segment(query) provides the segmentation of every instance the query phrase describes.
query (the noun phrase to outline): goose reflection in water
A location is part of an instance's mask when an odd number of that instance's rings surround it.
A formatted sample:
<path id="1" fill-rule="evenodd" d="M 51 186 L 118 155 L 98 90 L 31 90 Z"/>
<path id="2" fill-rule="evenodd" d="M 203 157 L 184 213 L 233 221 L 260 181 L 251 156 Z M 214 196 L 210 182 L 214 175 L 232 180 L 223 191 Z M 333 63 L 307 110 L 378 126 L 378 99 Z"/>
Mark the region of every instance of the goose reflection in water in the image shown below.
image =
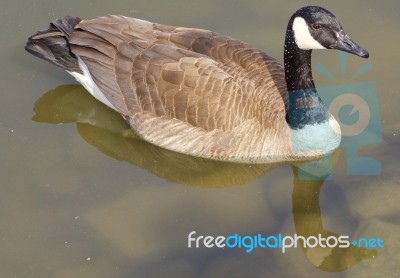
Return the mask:
<path id="1" fill-rule="evenodd" d="M 151 173 L 171 182 L 204 188 L 217 187 L 227 187 L 247 184 L 251 181 L 266 174 L 273 169 L 284 164 L 259 164 L 255 165 L 224 162 L 189 156 L 166 150 L 144 141 L 132 133 L 131 129 L 120 115 L 94 99 L 79 85 L 65 85 L 56 88 L 46 93 L 35 102 L 33 121 L 56 124 L 65 123 L 76 123 L 79 134 L 85 141 L 94 146 L 103 153 L 118 160 L 125 161 L 142 168 L 146 169 Z M 324 229 L 319 202 L 319 194 L 325 179 L 330 174 L 326 163 L 313 163 L 313 174 L 305 173 L 303 169 L 310 169 L 310 167 L 303 168 L 301 164 L 291 165 L 294 173 L 292 201 L 294 225 L 297 234 L 306 237 L 320 235 L 325 238 L 332 236 L 337 238 L 341 235 Z M 332 272 L 343 271 L 367 259 L 375 258 L 377 254 L 375 250 L 350 245 L 350 248 L 303 248 L 304 253 L 311 264 L 323 271 Z"/>

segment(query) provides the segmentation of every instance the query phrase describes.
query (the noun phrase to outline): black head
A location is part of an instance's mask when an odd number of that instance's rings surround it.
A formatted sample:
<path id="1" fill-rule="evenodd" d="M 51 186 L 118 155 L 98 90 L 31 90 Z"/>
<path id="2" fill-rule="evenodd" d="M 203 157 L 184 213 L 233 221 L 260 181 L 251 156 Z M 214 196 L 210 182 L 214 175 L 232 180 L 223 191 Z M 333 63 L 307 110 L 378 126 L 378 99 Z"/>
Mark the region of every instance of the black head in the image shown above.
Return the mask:
<path id="1" fill-rule="evenodd" d="M 317 49 L 336 49 L 348 52 L 364 58 L 370 57 L 368 51 L 364 49 L 352 40 L 349 38 L 336 18 L 332 13 L 323 8 L 315 6 L 306 6 L 296 11 L 293 15 L 289 23 L 289 28 L 291 27 L 297 47 L 304 50 Z"/>

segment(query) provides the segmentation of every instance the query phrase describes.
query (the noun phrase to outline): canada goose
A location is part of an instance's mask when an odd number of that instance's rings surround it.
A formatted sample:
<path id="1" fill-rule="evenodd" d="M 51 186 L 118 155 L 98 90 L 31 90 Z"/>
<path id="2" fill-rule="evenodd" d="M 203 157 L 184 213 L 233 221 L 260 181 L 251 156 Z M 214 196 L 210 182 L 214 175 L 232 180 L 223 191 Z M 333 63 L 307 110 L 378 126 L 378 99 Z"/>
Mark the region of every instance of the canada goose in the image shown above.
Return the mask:
<path id="1" fill-rule="evenodd" d="M 168 26 L 128 17 L 111 15 L 90 20 L 82 20 L 76 17 L 61 17 L 52 22 L 47 30 L 40 31 L 30 37 L 25 48 L 30 53 L 65 69 L 72 75 L 97 99 L 121 114 L 140 137 L 154 144 L 170 150 L 199 157 L 238 162 L 262 163 L 313 159 L 329 153 L 339 146 L 341 137 L 339 124 L 328 111 L 319 96 L 313 81 L 311 69 L 311 49 L 337 49 L 367 58 L 369 53 L 349 38 L 333 14 L 321 7 L 307 6 L 296 11 L 289 20 L 284 47 L 284 66 L 263 52 L 244 42 L 206 30 Z"/>

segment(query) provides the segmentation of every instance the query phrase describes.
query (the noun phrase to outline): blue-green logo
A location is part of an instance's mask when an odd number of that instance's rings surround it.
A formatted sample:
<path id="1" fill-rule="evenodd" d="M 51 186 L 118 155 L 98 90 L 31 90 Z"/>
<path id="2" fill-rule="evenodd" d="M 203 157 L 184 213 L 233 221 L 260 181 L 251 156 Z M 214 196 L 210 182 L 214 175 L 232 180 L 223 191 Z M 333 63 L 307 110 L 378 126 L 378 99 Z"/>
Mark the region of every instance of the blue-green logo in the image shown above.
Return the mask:
<path id="1" fill-rule="evenodd" d="M 362 82 L 357 82 L 357 78 L 372 68 L 372 63 L 368 62 L 348 78 L 346 73 L 347 59 L 349 54 L 344 52 L 339 52 L 339 59 L 341 75 L 341 80 L 350 80 L 349 84 L 323 87 L 318 87 L 317 89 L 320 96 L 325 105 L 341 126 L 342 137 L 340 147 L 345 148 L 347 159 L 347 174 L 352 176 L 356 175 L 360 176 L 367 175 L 379 175 L 381 171 L 381 164 L 377 159 L 359 155 L 359 149 L 361 145 L 375 144 L 379 144 L 382 139 L 380 124 L 376 84 L 374 81 Z M 321 74 L 332 81 L 338 80 L 332 73 L 323 66 L 318 64 L 315 71 Z M 301 167 L 306 173 L 308 168 L 312 168 L 312 163 L 307 163 Z M 331 161 L 331 157 L 326 159 Z"/>

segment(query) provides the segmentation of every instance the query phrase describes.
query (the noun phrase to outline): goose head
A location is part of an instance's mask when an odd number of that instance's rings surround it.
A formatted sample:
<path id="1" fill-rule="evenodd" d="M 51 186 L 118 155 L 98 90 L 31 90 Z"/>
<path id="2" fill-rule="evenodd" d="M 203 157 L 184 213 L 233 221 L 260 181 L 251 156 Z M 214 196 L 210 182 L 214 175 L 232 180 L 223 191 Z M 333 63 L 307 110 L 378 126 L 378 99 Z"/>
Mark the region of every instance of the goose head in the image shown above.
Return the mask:
<path id="1" fill-rule="evenodd" d="M 286 32 L 284 58 L 286 82 L 288 90 L 292 91 L 315 88 L 312 76 L 311 67 L 311 53 L 313 49 L 335 49 L 347 52 L 364 58 L 368 58 L 369 54 L 367 50 L 363 48 L 351 39 L 346 33 L 341 25 L 333 14 L 324 8 L 316 6 L 306 6 L 296 11 L 292 16 L 289 21 Z"/>
<path id="2" fill-rule="evenodd" d="M 316 148 L 328 153 L 340 144 L 340 128 L 338 123 L 330 113 L 320 97 L 314 83 L 312 75 L 311 58 L 311 53 L 313 49 L 334 49 L 344 51 L 365 58 L 369 57 L 369 52 L 352 40 L 346 33 L 341 25 L 332 13 L 323 8 L 315 6 L 306 6 L 296 11 L 290 18 L 286 32 L 284 59 L 285 75 L 288 94 L 287 95 L 288 99 L 286 120 L 291 130 L 291 142 L 295 149 L 302 151 L 307 151 Z"/>
<path id="3" fill-rule="evenodd" d="M 288 29 L 289 36 L 292 35 L 295 43 L 298 48 L 303 50 L 322 49 L 335 49 L 343 51 L 365 58 L 369 57 L 368 51 L 360 46 L 349 37 L 343 29 L 341 25 L 333 14 L 324 8 L 315 6 L 307 6 L 296 11 L 289 22 Z"/>

